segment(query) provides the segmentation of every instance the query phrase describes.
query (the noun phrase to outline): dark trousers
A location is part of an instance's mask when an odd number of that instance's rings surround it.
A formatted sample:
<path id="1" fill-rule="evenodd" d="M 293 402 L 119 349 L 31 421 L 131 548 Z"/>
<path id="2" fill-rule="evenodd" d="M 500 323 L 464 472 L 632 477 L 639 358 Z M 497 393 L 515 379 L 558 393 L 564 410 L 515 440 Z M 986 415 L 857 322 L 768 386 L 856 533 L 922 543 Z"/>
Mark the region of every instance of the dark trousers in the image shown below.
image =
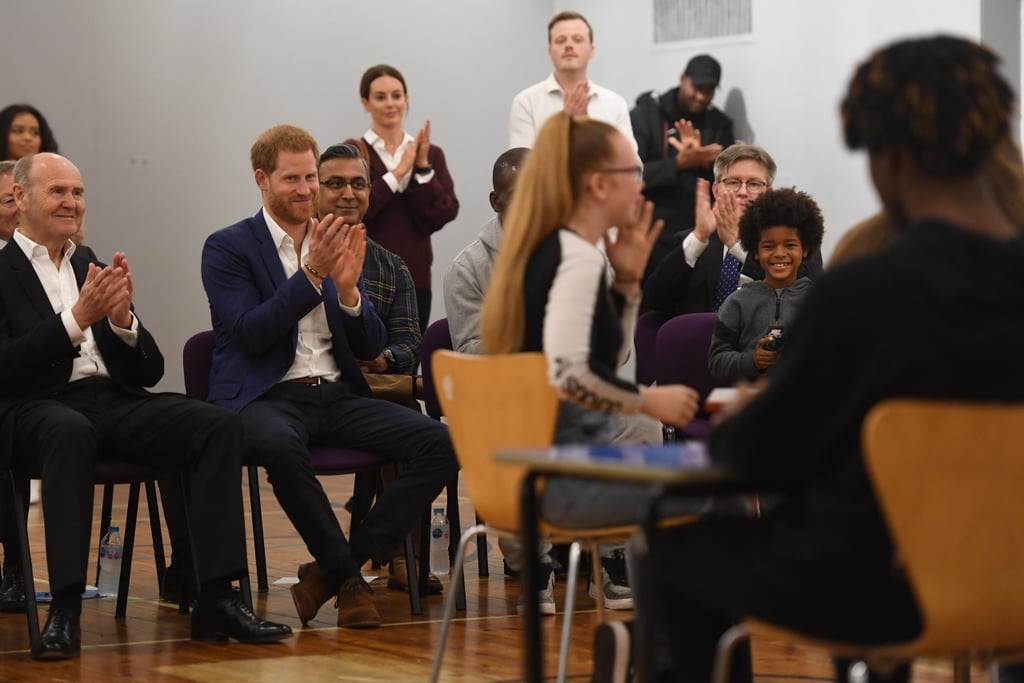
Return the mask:
<path id="1" fill-rule="evenodd" d="M 419 321 L 419 326 L 422 334 L 428 326 L 431 312 L 432 292 L 431 288 L 421 288 L 417 287 L 415 291 L 417 302 L 417 310 Z"/>
<path id="2" fill-rule="evenodd" d="M 673 681 L 711 681 L 715 648 L 720 637 L 731 625 L 748 616 L 813 636 L 855 643 L 882 643 L 906 640 L 920 633 L 922 624 L 908 584 L 895 572 L 878 569 L 888 564 L 854 556 L 827 558 L 778 530 L 770 514 L 762 518 L 706 517 L 697 523 L 660 531 L 650 542 L 647 557 L 637 557 L 638 563 L 651 563 L 642 570 L 655 578 L 653 590 L 634 590 L 638 618 L 652 619 L 653 632 L 665 632 L 672 661 Z M 741 648 L 731 670 L 732 683 L 751 683 L 749 648 Z"/>
<path id="3" fill-rule="evenodd" d="M 388 562 L 415 521 L 459 470 L 446 426 L 394 403 L 355 394 L 345 381 L 316 386 L 281 383 L 241 410 L 247 456 L 265 468 L 276 497 L 318 564 L 338 580 L 356 575 L 366 559 Z M 403 465 L 401 474 L 387 487 L 351 540 L 347 542 L 330 502 L 315 475 L 310 462 L 308 446 L 346 447 L 366 451 Z"/>
<path id="4" fill-rule="evenodd" d="M 96 459 L 105 458 L 129 461 L 187 475 L 189 506 L 200 582 L 245 576 L 246 563 L 240 479 L 241 457 L 241 422 L 232 411 L 174 394 L 128 393 L 104 378 L 90 378 L 71 383 L 51 398 L 29 401 L 15 410 L 15 462 L 19 470 L 41 477 L 47 559 L 51 591 L 84 583 L 89 555 Z"/>
<path id="5" fill-rule="evenodd" d="M 18 555 L 17 530 L 14 511 L 9 482 L 0 480 L 0 542 L 4 547 L 4 560 L 5 564 Z M 29 506 L 30 488 L 30 478 L 22 476 L 16 476 L 15 480 L 23 505 L 23 513 L 27 515 Z"/>

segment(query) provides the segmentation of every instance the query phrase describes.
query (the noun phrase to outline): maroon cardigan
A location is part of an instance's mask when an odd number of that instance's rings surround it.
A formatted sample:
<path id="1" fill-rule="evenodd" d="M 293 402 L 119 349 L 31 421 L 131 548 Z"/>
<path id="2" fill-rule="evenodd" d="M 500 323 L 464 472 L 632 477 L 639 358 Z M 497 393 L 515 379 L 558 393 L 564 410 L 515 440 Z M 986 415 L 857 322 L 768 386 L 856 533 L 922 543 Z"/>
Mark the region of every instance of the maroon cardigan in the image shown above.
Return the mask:
<path id="1" fill-rule="evenodd" d="M 388 170 L 374 148 L 368 144 L 371 190 L 369 206 L 364 221 L 369 236 L 404 260 L 411 274 L 416 288 L 431 289 L 430 269 L 433 259 L 430 235 L 443 227 L 458 215 L 459 204 L 443 153 L 440 147 L 431 144 L 427 159 L 433 167 L 434 174 L 429 183 L 420 184 L 414 173 L 405 192 L 394 193 L 383 179 Z M 355 140 L 345 141 L 355 145 Z"/>

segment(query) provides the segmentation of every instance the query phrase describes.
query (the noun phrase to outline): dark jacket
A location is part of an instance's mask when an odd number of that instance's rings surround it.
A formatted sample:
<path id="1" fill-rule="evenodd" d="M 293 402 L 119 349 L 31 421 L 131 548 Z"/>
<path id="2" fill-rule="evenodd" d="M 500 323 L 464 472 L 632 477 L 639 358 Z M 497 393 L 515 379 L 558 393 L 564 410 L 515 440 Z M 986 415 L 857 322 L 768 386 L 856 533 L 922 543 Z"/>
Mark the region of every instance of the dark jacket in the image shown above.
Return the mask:
<path id="1" fill-rule="evenodd" d="M 256 215 L 213 233 L 206 241 L 202 253 L 202 281 L 208 297 L 216 340 L 207 400 L 239 411 L 279 382 L 295 361 L 299 320 L 322 302 L 332 336 L 332 354 L 343 376 L 351 383 L 353 390 L 365 396 L 371 395 L 357 361 L 375 359 L 384 349 L 386 331 L 371 302 L 360 279 L 361 315 L 352 317 L 340 309 L 337 290 L 330 275 L 323 282 L 321 295 L 301 270 L 287 278 L 261 209 Z"/>
<path id="2" fill-rule="evenodd" d="M 666 225 L 658 241 L 666 246 L 671 245 L 675 234 L 694 226 L 696 180 L 701 177 L 713 181 L 713 174 L 710 168 L 677 169 L 675 161 L 676 152 L 668 140 L 670 131 L 674 130 L 674 125 L 680 118 L 689 120 L 701 134 L 701 141 L 704 145 L 717 143 L 726 148 L 735 142 L 731 119 L 720 110 L 711 106 L 701 114 L 695 115 L 678 107 L 678 87 L 659 95 L 649 92 L 640 95 L 630 115 L 639 155 L 644 165 L 645 196 L 654 203 L 654 219 L 664 219 Z"/>

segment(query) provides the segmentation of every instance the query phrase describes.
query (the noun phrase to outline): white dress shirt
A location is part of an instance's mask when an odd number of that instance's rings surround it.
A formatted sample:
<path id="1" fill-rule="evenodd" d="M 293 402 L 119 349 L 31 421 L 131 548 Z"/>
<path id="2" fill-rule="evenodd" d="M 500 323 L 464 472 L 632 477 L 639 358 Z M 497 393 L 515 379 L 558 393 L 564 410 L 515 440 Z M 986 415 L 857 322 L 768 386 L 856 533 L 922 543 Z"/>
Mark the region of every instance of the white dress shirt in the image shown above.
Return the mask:
<path id="1" fill-rule="evenodd" d="M 78 357 L 74 359 L 69 382 L 93 376 L 109 377 L 109 373 L 93 335 L 91 328 L 80 329 L 71 310 L 79 299 L 79 290 L 70 259 L 76 248 L 74 242 L 68 240 L 64 249 L 59 270 L 50 258 L 47 248 L 26 237 L 20 230 L 16 230 L 13 238 L 30 262 L 54 312 L 58 314 L 71 343 L 80 348 Z M 138 343 L 138 321 L 132 313 L 131 327 L 126 330 L 108 322 L 115 334 L 133 349 Z"/>
<path id="2" fill-rule="evenodd" d="M 393 154 L 387 151 L 385 141 L 371 128 L 364 134 L 363 138 L 376 152 L 381 159 L 388 172 L 382 178 L 394 194 L 406 191 L 414 172 L 407 173 L 399 182 L 393 172 L 398 165 L 407 147 L 414 142 L 415 138 L 408 133 L 403 131 L 403 139 Z M 427 184 L 433 177 L 435 172 L 431 171 L 425 174 L 415 174 L 419 184 Z"/>
<path id="3" fill-rule="evenodd" d="M 509 120 L 509 148 L 522 147 L 532 148 L 537 135 L 545 122 L 554 114 L 564 109 L 564 91 L 552 73 L 547 79 L 523 90 L 516 95 L 512 103 Z M 623 97 L 608 89 L 588 81 L 590 98 L 587 109 L 588 117 L 606 122 L 614 126 L 633 143 L 634 149 L 638 148 L 633 134 L 628 105 Z"/>
<path id="4" fill-rule="evenodd" d="M 340 376 L 340 370 L 332 354 L 333 342 L 324 306 L 322 302 L 299 320 L 296 354 L 293 364 L 285 374 L 281 381 L 305 377 L 321 377 L 329 381 L 336 381 Z M 276 222 L 264 207 L 263 214 L 286 276 L 291 279 L 300 269 L 300 257 L 296 254 L 294 241 Z M 347 307 L 339 300 L 339 304 L 345 313 L 354 316 L 361 315 L 361 300 L 353 307 Z M 301 250 L 301 263 L 308 259 L 309 247 L 309 239 L 303 239 Z"/>
<path id="5" fill-rule="evenodd" d="M 697 260 L 703 253 L 708 246 L 709 242 L 701 242 L 692 230 L 684 239 L 682 245 L 686 262 L 692 269 L 695 265 Z M 741 270 L 746 260 L 747 254 L 738 239 L 731 249 L 727 247 L 723 244 L 723 252 L 722 257 L 724 261 L 726 253 L 731 253 L 740 263 Z M 739 278 L 739 282 L 741 286 L 753 279 L 741 272 Z"/>

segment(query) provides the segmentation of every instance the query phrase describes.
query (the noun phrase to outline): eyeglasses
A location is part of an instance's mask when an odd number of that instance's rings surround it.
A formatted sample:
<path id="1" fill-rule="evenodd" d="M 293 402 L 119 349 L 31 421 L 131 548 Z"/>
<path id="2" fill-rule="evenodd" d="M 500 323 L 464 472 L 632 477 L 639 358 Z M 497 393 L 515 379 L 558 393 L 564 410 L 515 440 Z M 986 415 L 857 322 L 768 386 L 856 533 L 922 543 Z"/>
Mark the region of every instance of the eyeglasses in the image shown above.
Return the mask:
<path id="1" fill-rule="evenodd" d="M 635 167 L 614 168 L 600 169 L 597 172 L 604 173 L 614 173 L 633 174 L 634 178 L 637 182 L 642 182 L 643 178 L 643 166 L 637 166 Z"/>
<path id="2" fill-rule="evenodd" d="M 341 192 L 348 186 L 355 192 L 365 191 L 369 186 L 365 178 L 360 177 L 349 179 L 338 177 L 332 177 L 322 181 L 320 184 L 333 191 Z"/>
<path id="3" fill-rule="evenodd" d="M 757 195 L 763 192 L 767 189 L 768 185 L 765 181 L 757 179 L 742 180 L 737 178 L 725 178 L 719 182 L 728 192 L 736 192 L 745 185 L 748 193 L 752 195 Z"/>

